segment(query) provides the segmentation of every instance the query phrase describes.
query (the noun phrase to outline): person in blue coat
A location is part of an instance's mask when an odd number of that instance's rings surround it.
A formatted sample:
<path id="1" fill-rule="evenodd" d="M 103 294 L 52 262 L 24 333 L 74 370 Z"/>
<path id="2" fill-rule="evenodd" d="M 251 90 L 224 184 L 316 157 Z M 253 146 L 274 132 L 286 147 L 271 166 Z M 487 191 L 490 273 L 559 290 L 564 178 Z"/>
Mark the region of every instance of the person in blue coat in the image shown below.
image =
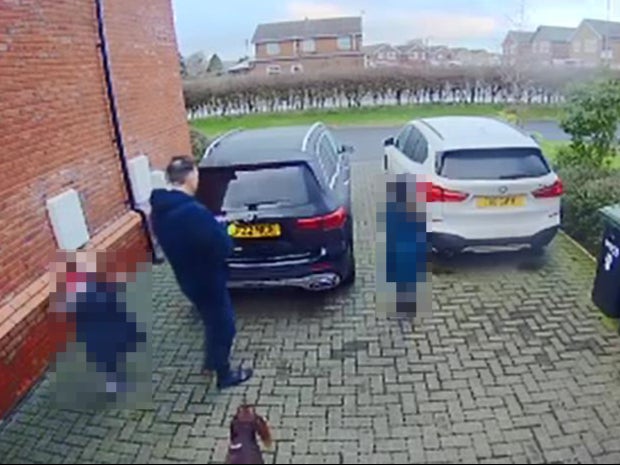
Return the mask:
<path id="1" fill-rule="evenodd" d="M 227 285 L 228 274 L 227 259 L 232 252 L 232 241 L 223 225 L 218 222 L 212 212 L 194 197 L 198 187 L 198 170 L 192 158 L 185 156 L 173 157 L 165 172 L 172 189 L 154 189 L 151 195 L 151 221 L 154 233 L 160 246 L 169 262 L 182 291 L 198 310 L 204 323 L 205 335 L 205 354 L 203 372 L 215 372 L 219 389 L 238 385 L 248 380 L 252 375 L 252 369 L 231 369 L 229 359 L 236 331 L 235 316 Z"/>
<path id="2" fill-rule="evenodd" d="M 408 313 L 415 317 L 417 308 L 417 292 L 420 282 L 425 276 L 427 258 L 426 221 L 424 210 L 421 206 L 416 191 L 420 190 L 414 179 L 399 179 L 395 181 L 388 181 L 385 216 L 386 246 L 386 281 L 396 284 L 397 297 L 396 304 L 398 313 Z"/>
<path id="3" fill-rule="evenodd" d="M 128 313 L 126 298 L 126 283 L 121 279 L 122 274 L 112 271 L 109 256 L 105 251 L 91 250 L 81 250 L 76 252 L 60 251 L 60 256 L 64 258 L 64 272 L 59 273 L 57 279 L 64 283 L 64 289 L 60 296 L 55 295 L 53 299 L 53 311 L 60 311 L 65 317 L 67 322 L 74 324 L 74 333 L 69 336 L 85 346 L 87 358 L 106 379 L 106 392 L 111 395 L 129 392 L 130 384 L 127 380 L 127 355 L 136 352 L 140 346 L 147 342 L 147 333 Z"/>

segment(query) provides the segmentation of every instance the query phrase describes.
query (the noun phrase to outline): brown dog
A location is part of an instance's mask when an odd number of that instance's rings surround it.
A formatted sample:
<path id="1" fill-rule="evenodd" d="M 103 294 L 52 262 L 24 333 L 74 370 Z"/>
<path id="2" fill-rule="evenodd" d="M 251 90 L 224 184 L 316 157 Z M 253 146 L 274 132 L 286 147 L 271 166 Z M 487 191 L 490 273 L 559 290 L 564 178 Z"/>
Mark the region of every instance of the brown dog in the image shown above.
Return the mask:
<path id="1" fill-rule="evenodd" d="M 265 447 L 270 448 L 272 443 L 272 435 L 267 421 L 262 417 L 256 413 L 254 407 L 247 405 L 242 405 L 238 409 L 231 422 L 230 429 L 230 444 L 225 464 L 263 464 L 264 462 L 261 450 L 257 441 L 257 436 L 260 438 Z"/>

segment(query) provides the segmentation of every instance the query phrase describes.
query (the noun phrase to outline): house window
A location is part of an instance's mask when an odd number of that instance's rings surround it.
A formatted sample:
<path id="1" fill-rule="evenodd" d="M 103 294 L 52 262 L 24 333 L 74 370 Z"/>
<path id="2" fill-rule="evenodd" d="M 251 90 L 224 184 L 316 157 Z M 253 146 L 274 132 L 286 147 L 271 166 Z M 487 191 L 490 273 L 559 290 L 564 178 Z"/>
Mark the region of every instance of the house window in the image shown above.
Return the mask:
<path id="1" fill-rule="evenodd" d="M 594 39 L 590 39 L 585 41 L 584 49 L 586 53 L 595 53 L 597 49 L 597 41 Z"/>
<path id="2" fill-rule="evenodd" d="M 579 41 L 575 41 L 573 44 L 573 51 L 576 53 L 580 53 L 581 51 L 581 42 Z"/>
<path id="3" fill-rule="evenodd" d="M 387 55 L 388 60 L 395 60 L 396 58 L 396 53 L 392 51 L 390 52 L 388 52 Z"/>
<path id="4" fill-rule="evenodd" d="M 302 51 L 307 53 L 311 53 L 316 51 L 316 44 L 314 39 L 307 39 L 302 42 Z"/>
<path id="5" fill-rule="evenodd" d="M 385 58 L 385 54 L 383 52 L 379 52 L 381 53 L 378 53 L 378 59 L 383 60 Z"/>
<path id="6" fill-rule="evenodd" d="M 281 69 L 280 65 L 271 65 L 266 68 L 267 75 L 276 75 L 281 74 Z"/>
<path id="7" fill-rule="evenodd" d="M 302 73 L 303 71 L 303 66 L 300 64 L 293 64 L 291 67 L 291 74 L 295 74 Z"/>
<path id="8" fill-rule="evenodd" d="M 350 36 L 344 36 L 338 38 L 338 49 L 343 50 L 351 50 L 352 48 L 352 41 Z"/>
<path id="9" fill-rule="evenodd" d="M 412 57 L 414 60 L 418 60 L 419 56 L 418 52 L 416 51 L 412 53 Z"/>
<path id="10" fill-rule="evenodd" d="M 270 55 L 276 55 L 280 54 L 280 45 L 277 43 L 268 43 L 267 46 L 267 54 Z"/>

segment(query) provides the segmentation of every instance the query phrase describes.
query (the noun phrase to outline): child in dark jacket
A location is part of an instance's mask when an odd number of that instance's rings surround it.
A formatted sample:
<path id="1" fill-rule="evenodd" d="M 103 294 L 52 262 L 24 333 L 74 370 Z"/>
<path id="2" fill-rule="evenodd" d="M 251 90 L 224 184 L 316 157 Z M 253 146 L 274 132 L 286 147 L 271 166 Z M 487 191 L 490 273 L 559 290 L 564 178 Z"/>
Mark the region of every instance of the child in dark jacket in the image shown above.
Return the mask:
<path id="1" fill-rule="evenodd" d="M 113 396 L 121 392 L 125 393 L 129 391 L 126 368 L 127 355 L 137 351 L 139 346 L 147 342 L 147 334 L 129 314 L 125 299 L 126 283 L 119 277 L 124 274 L 113 271 L 109 255 L 105 251 L 86 250 L 70 253 L 62 252 L 58 255 L 65 260 L 55 265 L 64 267 L 56 277 L 61 285 L 54 293 L 52 310 L 55 317 L 61 318 L 69 324 L 69 339 L 84 345 L 88 362 L 92 363 L 98 372 L 105 375 L 107 393 Z"/>
<path id="2" fill-rule="evenodd" d="M 416 317 L 419 284 L 425 278 L 428 250 L 426 235 L 426 220 L 425 209 L 421 207 L 424 200 L 418 197 L 423 197 L 423 185 L 408 177 L 388 182 L 385 212 L 386 252 L 386 278 L 388 282 L 395 283 L 397 292 L 396 301 L 397 311 L 401 313 L 406 312 Z"/>

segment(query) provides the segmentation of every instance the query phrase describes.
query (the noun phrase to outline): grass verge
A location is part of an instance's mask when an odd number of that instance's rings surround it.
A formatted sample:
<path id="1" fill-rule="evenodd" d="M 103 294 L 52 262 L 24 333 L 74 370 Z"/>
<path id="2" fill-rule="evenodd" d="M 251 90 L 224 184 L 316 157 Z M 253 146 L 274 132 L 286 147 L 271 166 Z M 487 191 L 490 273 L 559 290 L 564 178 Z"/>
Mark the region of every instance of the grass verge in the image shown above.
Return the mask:
<path id="1" fill-rule="evenodd" d="M 543 152 L 552 162 L 556 161 L 557 155 L 559 151 L 562 147 L 566 147 L 571 143 L 568 141 L 559 141 L 542 139 L 539 143 L 541 147 Z"/>
<path id="2" fill-rule="evenodd" d="M 544 139 L 538 141 L 543 151 L 548 158 L 553 162 L 555 162 L 560 149 L 564 147 L 568 147 L 571 143 L 568 141 L 564 141 L 548 140 Z M 620 156 L 616 156 L 613 160 L 611 166 L 612 169 L 620 169 Z"/>
<path id="3" fill-rule="evenodd" d="M 265 113 L 237 116 L 205 118 L 193 121 L 192 125 L 208 136 L 213 137 L 230 130 L 238 128 L 252 129 L 266 127 L 300 125 L 309 124 L 320 121 L 332 126 L 365 126 L 369 125 L 382 126 L 400 125 L 409 120 L 416 118 L 452 115 L 467 116 L 499 116 L 511 107 L 507 105 L 497 104 L 420 104 L 414 105 L 348 108 L 325 110 L 310 110 L 295 112 Z M 519 109 L 521 120 L 544 120 L 557 119 L 561 113 L 561 107 L 546 105 L 530 105 Z"/>

